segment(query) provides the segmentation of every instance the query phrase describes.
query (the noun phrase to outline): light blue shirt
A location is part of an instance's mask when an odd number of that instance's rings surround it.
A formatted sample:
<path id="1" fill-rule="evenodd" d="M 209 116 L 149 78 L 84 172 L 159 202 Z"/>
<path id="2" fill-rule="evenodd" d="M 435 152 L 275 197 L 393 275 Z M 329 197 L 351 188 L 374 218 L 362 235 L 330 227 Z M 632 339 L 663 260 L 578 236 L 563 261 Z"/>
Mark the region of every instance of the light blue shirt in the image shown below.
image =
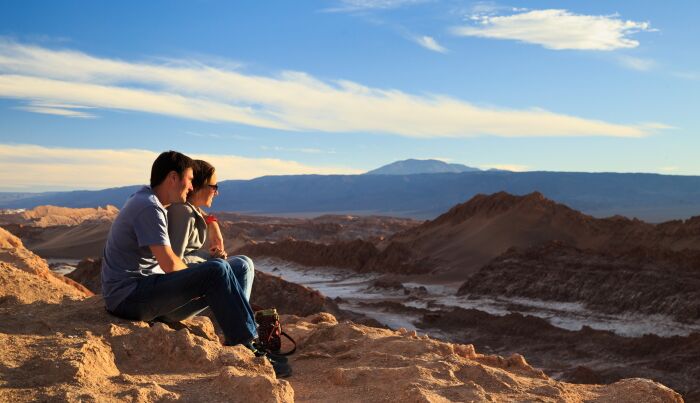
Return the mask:
<path id="1" fill-rule="evenodd" d="M 103 257 L 101 274 L 102 286 L 102 293 L 108 310 L 113 311 L 129 294 L 135 290 L 139 278 L 155 274 L 165 274 L 148 246 L 155 245 L 170 245 L 167 224 L 167 212 L 150 187 L 144 186 L 127 200 L 111 227 L 106 244 Z"/>

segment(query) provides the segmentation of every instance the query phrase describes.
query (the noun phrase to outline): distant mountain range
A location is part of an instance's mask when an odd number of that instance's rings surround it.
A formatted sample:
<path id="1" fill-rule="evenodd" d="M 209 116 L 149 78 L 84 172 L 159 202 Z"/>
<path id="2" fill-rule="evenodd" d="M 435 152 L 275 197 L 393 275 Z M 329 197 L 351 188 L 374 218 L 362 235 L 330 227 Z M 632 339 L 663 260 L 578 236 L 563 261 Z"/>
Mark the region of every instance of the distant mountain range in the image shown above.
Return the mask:
<path id="1" fill-rule="evenodd" d="M 477 194 L 490 194 L 502 191 L 521 196 L 538 190 L 548 198 L 572 207 L 585 213 L 600 217 L 618 214 L 654 222 L 700 215 L 700 176 L 678 176 L 650 174 L 538 172 L 477 171 L 472 172 L 399 175 L 309 175 L 269 176 L 248 180 L 232 180 L 220 182 L 220 195 L 215 199 L 213 210 L 232 211 L 252 214 L 313 216 L 328 213 L 388 215 L 428 219 L 434 218 L 456 204 L 464 202 Z M 0 195 L 0 208 L 32 208 L 39 205 L 53 205 L 71 207 L 92 207 L 110 204 L 120 207 L 139 185 L 95 191 L 56 192 L 22 195 L 7 193 Z"/>
<path id="2" fill-rule="evenodd" d="M 406 175 L 426 173 L 457 173 L 482 171 L 479 169 L 460 164 L 447 163 L 439 160 L 430 159 L 426 160 L 408 159 L 401 161 L 397 161 L 373 170 L 366 173 L 366 175 Z"/>

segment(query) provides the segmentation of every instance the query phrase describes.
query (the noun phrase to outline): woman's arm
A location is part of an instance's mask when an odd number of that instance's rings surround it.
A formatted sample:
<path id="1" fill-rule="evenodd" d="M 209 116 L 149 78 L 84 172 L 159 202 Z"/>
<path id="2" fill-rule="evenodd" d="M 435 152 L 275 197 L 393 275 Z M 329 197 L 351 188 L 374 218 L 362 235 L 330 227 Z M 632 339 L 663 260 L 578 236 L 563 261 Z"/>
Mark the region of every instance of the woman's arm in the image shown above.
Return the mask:
<path id="1" fill-rule="evenodd" d="M 217 257 L 226 258 L 226 254 L 223 241 L 223 237 L 219 226 L 218 221 L 213 221 L 208 223 L 207 230 L 207 235 L 210 241 L 209 246 L 209 251 L 213 257 Z"/>
<path id="2" fill-rule="evenodd" d="M 184 204 L 174 204 L 168 207 L 168 233 L 172 249 L 175 254 L 182 259 L 186 250 L 190 236 L 190 233 L 194 230 L 195 224 L 195 217 L 193 212 Z"/>

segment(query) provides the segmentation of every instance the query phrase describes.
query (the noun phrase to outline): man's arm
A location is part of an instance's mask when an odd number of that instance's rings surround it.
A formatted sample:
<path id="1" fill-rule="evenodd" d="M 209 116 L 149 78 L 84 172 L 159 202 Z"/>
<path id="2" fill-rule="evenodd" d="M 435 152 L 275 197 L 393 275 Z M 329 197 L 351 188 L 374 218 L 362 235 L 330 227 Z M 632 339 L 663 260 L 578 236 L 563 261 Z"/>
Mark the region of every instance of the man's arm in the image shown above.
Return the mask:
<path id="1" fill-rule="evenodd" d="M 187 268 L 187 265 L 177 256 L 169 245 L 150 245 L 149 247 L 151 251 L 155 257 L 159 265 L 165 273 L 169 273 Z"/>

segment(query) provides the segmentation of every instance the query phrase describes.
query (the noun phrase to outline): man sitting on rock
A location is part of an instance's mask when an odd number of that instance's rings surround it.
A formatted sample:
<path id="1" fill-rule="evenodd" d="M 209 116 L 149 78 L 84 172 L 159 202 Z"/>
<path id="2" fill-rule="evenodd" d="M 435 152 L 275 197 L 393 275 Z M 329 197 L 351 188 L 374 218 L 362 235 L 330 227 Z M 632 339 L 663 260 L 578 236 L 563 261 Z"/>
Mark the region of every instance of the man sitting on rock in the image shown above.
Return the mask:
<path id="1" fill-rule="evenodd" d="M 194 161 L 180 152 L 169 151 L 161 153 L 154 162 L 151 170 L 150 187 L 145 186 L 130 197 L 119 213 L 111 227 L 104 252 L 102 267 L 102 290 L 107 310 L 114 315 L 130 320 L 176 322 L 186 319 L 210 307 L 225 336 L 224 345 L 242 344 L 258 354 L 253 342 L 257 335 L 254 314 L 228 262 L 222 259 L 214 259 L 189 267 L 172 251 L 168 235 L 166 207 L 173 202 L 185 202 L 188 193 L 192 188 Z M 269 357 L 278 376 L 289 376 L 292 370 L 282 357 Z"/>

